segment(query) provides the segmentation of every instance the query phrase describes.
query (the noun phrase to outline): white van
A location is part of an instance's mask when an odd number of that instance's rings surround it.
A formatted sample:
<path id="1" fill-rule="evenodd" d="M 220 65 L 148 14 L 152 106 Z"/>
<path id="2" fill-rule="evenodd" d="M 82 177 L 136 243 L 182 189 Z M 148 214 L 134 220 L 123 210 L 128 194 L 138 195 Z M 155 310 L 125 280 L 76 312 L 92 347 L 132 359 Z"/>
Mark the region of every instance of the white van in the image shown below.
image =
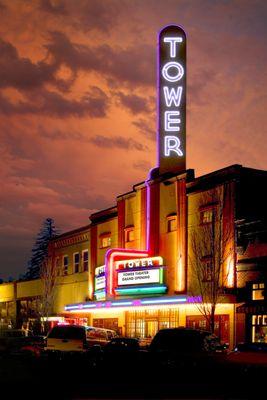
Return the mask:
<path id="1" fill-rule="evenodd" d="M 111 340 L 112 338 L 117 336 L 116 332 L 112 330 L 102 328 L 98 328 L 89 326 L 67 325 L 57 325 L 51 329 L 47 336 L 47 342 L 44 350 L 47 352 L 52 353 L 68 352 L 71 353 L 77 352 L 84 353 L 88 351 L 92 346 L 97 345 L 103 346 Z"/>

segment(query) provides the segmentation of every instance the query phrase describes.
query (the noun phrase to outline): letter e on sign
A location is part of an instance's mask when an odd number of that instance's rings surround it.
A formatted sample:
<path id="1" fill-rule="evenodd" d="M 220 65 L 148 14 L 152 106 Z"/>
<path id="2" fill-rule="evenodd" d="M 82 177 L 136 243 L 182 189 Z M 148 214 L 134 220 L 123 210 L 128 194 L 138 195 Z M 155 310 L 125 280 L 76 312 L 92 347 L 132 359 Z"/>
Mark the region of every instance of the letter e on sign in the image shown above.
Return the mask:
<path id="1" fill-rule="evenodd" d="M 174 25 L 169 25 L 161 30 L 159 34 L 158 49 L 158 145 L 158 162 L 160 174 L 168 172 L 180 173 L 186 171 L 186 35 L 184 31 L 181 27 Z"/>

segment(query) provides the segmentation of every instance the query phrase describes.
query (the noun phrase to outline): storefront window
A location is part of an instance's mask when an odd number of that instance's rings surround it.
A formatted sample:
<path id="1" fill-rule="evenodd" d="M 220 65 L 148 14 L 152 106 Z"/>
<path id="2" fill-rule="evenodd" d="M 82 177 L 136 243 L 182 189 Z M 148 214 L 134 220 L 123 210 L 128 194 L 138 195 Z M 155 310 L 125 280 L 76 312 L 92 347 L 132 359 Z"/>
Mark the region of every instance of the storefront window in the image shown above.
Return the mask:
<path id="1" fill-rule="evenodd" d="M 159 330 L 164 328 L 177 327 L 178 325 L 178 315 L 179 311 L 174 309 L 160 310 L 149 309 L 148 310 L 142 311 L 138 310 L 134 311 L 130 311 L 126 313 L 126 336 L 131 337 L 137 337 L 143 339 L 152 339 Z"/>
<path id="2" fill-rule="evenodd" d="M 219 337 L 221 341 L 225 343 L 229 343 L 230 331 L 229 319 L 229 315 L 225 314 L 221 314 L 223 315 L 217 315 L 215 316 L 214 327 L 214 333 Z M 209 329 L 207 320 L 206 319 L 203 315 L 194 315 L 190 316 L 186 316 L 186 326 L 189 327 L 196 329 L 200 329 L 207 330 Z"/>
<path id="3" fill-rule="evenodd" d="M 252 318 L 252 342 L 260 342 L 267 343 L 267 315 L 253 315 Z"/>
<path id="4" fill-rule="evenodd" d="M 119 327 L 118 324 L 118 318 L 96 318 L 98 319 L 93 319 L 93 326 L 95 327 L 109 329 L 113 330 L 118 333 L 117 334 L 121 336 L 122 334 L 122 327 Z"/>

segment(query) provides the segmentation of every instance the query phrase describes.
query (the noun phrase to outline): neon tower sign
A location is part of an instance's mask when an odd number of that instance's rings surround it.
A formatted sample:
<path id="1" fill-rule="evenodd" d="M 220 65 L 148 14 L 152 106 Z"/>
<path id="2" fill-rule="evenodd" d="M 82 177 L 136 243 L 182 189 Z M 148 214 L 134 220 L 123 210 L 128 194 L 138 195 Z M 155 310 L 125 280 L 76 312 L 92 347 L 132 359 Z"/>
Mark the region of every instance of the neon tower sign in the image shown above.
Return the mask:
<path id="1" fill-rule="evenodd" d="M 175 25 L 171 25 L 162 29 L 159 35 L 158 52 L 159 52 L 158 65 L 158 154 L 160 173 L 185 171 L 186 167 L 186 35 L 182 28 Z"/>

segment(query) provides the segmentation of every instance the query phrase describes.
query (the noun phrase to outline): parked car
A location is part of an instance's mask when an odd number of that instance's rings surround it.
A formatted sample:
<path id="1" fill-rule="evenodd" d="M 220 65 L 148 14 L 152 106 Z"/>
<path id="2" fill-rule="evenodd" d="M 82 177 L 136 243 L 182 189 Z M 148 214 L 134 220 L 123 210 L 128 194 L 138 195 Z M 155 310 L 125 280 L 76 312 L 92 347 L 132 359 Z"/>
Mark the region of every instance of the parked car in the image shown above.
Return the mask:
<path id="1" fill-rule="evenodd" d="M 265 368 L 267 372 L 267 343 L 260 343 L 246 342 L 244 343 L 238 343 L 234 350 L 228 354 L 228 361 L 231 366 L 241 369 L 245 371 Z"/>
<path id="2" fill-rule="evenodd" d="M 234 350 L 236 352 L 267 352 L 267 343 L 261 342 L 240 342 L 242 343 L 238 343 Z"/>
<path id="3" fill-rule="evenodd" d="M 47 336 L 45 350 L 48 355 L 57 356 L 76 355 L 87 354 L 90 350 L 90 354 L 100 352 L 101 348 L 107 344 L 112 338 L 116 336 L 116 332 L 112 330 L 101 328 L 89 327 L 74 325 L 58 325 L 51 329 Z"/>
<path id="4" fill-rule="evenodd" d="M 18 329 L 7 329 L 0 331 L 0 352 L 2 355 L 11 356 L 37 357 L 39 357 L 44 347 L 45 340 L 44 336 L 34 336 L 31 331 L 27 331 Z"/>
<path id="5" fill-rule="evenodd" d="M 106 359 L 109 359 L 116 362 L 119 358 L 123 358 L 125 357 L 129 358 L 130 356 L 134 356 L 141 350 L 138 339 L 125 337 L 117 337 L 112 339 L 109 343 L 107 343 L 103 350 Z"/>
<path id="6" fill-rule="evenodd" d="M 222 345 L 218 337 L 210 333 L 210 332 L 188 328 L 172 328 L 170 329 L 162 329 L 155 335 L 150 344 L 145 347 L 140 344 L 140 340 L 132 338 L 120 337 L 114 338 L 107 344 L 103 350 L 103 357 L 104 365 L 110 372 L 115 371 L 125 375 L 124 380 L 129 374 L 129 370 L 138 370 L 145 374 L 152 371 L 161 373 L 165 371 L 167 375 L 172 371 L 177 372 L 178 369 L 181 374 L 187 374 L 192 377 L 192 372 L 200 371 L 204 373 L 213 368 L 222 364 L 227 356 L 227 351 L 226 346 Z"/>
<path id="7" fill-rule="evenodd" d="M 206 331 L 189 328 L 180 327 L 176 328 L 163 329 L 157 332 L 148 348 L 149 361 L 152 368 L 161 369 L 159 368 L 170 369 L 178 369 L 184 373 L 187 371 L 193 372 L 193 370 L 203 371 L 207 368 L 210 369 L 221 364 L 226 359 L 227 353 L 226 346 L 221 343 L 218 337 L 210 332 Z"/>
<path id="8" fill-rule="evenodd" d="M 100 370 L 103 370 L 111 376 L 115 376 L 119 373 L 121 378 L 123 377 L 124 383 L 127 380 L 131 380 L 133 375 L 135 371 L 140 370 L 140 366 L 142 363 L 143 356 L 142 352 L 142 348 L 137 338 L 122 337 L 117 337 L 112 339 L 103 349 L 101 358 L 98 358 L 98 363 L 96 363 Z"/>

